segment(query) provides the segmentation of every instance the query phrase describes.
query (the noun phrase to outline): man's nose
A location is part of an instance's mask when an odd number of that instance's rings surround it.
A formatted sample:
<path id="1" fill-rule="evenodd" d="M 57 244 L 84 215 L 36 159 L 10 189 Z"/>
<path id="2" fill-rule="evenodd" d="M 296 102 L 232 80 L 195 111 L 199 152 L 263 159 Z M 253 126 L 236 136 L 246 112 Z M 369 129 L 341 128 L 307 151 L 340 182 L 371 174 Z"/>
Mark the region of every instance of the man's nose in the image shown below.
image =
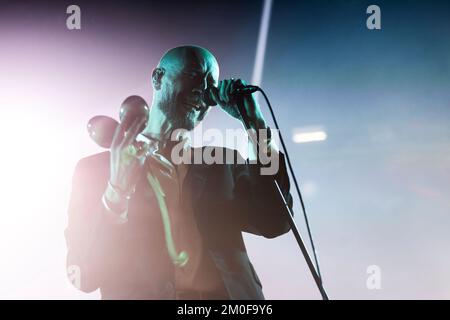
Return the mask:
<path id="1" fill-rule="evenodd" d="M 199 84 L 198 86 L 193 89 L 193 93 L 197 96 L 202 104 L 204 104 L 203 97 L 205 91 L 208 86 L 206 79 L 203 79 Z"/>
<path id="2" fill-rule="evenodd" d="M 206 77 L 205 77 L 203 78 L 202 78 L 197 87 L 197 89 L 198 89 L 202 92 L 206 89 L 208 85 Z"/>

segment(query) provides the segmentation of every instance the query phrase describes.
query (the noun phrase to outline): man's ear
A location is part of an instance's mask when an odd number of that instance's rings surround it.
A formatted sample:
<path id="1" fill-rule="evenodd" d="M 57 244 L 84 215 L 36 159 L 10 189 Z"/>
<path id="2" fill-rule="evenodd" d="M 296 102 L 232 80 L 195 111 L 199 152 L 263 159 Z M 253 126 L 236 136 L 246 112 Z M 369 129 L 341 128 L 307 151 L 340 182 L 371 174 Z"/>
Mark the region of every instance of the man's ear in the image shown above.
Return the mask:
<path id="1" fill-rule="evenodd" d="M 165 69 L 160 67 L 158 67 L 154 69 L 152 73 L 152 85 L 155 90 L 160 90 L 161 88 L 162 78 L 165 73 Z"/>

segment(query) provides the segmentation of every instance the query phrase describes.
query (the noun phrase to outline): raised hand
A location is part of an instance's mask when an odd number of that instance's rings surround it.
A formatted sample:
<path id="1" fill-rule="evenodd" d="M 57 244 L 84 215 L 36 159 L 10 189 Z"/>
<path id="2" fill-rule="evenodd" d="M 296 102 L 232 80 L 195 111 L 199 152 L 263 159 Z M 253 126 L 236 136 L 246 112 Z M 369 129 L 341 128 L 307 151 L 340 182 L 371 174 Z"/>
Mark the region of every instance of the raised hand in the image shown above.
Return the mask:
<path id="1" fill-rule="evenodd" d="M 121 123 L 117 128 L 111 145 L 110 166 L 110 182 L 112 185 L 121 195 L 128 196 L 133 192 L 135 185 L 144 165 L 148 149 L 148 144 L 136 141 L 136 137 L 143 129 L 147 120 L 141 117 L 134 120 L 127 129 L 127 123 Z"/>
<path id="2" fill-rule="evenodd" d="M 264 119 L 259 106 L 253 96 L 249 94 L 247 95 L 238 95 L 240 96 L 234 95 L 235 89 L 245 86 L 246 82 L 241 79 L 235 79 L 230 79 L 219 81 L 217 88 L 214 88 L 211 92 L 212 97 L 219 106 L 227 113 L 238 120 L 242 121 L 238 106 L 238 104 L 242 104 L 241 108 L 246 114 L 252 128 L 257 129 L 265 128 L 266 127 Z"/>

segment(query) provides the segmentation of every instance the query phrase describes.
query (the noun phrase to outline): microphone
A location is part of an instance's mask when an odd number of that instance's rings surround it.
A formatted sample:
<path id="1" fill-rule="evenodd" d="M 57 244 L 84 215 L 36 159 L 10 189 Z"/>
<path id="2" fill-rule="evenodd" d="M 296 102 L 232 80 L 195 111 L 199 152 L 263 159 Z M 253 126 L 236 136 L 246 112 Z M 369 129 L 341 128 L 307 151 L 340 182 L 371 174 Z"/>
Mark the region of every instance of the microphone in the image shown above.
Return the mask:
<path id="1" fill-rule="evenodd" d="M 205 89 L 203 93 L 203 101 L 209 106 L 216 106 L 217 104 L 213 98 L 212 93 L 213 90 L 218 90 L 217 87 L 211 86 Z M 247 85 L 239 88 L 237 88 L 230 94 L 235 95 L 242 95 L 251 94 L 261 89 L 257 86 L 251 85 Z"/>
<path id="2" fill-rule="evenodd" d="M 120 124 L 114 119 L 110 117 L 101 115 L 95 116 L 88 121 L 87 130 L 92 140 L 101 147 L 109 149 L 111 145 L 115 132 L 118 126 L 125 126 L 126 131 L 136 119 L 144 116 L 146 119 L 139 131 L 140 132 L 145 129 L 148 121 L 149 113 L 149 109 L 145 100 L 139 96 L 134 95 L 125 99 L 121 106 L 119 113 Z"/>

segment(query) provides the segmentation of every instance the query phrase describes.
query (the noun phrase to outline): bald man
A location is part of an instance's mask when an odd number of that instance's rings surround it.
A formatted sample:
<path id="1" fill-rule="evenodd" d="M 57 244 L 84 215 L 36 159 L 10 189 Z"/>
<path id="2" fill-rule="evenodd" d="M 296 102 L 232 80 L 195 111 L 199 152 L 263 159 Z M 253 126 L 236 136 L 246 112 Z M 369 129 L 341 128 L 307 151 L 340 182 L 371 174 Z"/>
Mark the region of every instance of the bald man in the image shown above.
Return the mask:
<path id="1" fill-rule="evenodd" d="M 290 228 L 283 212 L 285 208 L 273 182 L 275 178 L 290 206 L 292 202 L 283 156 L 269 139 L 265 140 L 267 152 L 280 157 L 279 170 L 273 175 L 261 175 L 262 162 L 251 163 L 242 159 L 237 151 L 215 147 L 192 148 L 186 134 L 203 120 L 210 108 L 202 99 L 206 87 L 215 87 L 211 91 L 212 99 L 228 114 L 240 121 L 238 104 L 242 104 L 252 130 L 268 129 L 256 100 L 250 95 L 237 100 L 232 93 L 234 89 L 245 84 L 241 79 L 219 80 L 219 67 L 216 59 L 207 49 L 194 46 L 183 46 L 172 49 L 165 53 L 152 73 L 153 98 L 147 125 L 140 135 L 145 144 L 135 142 L 145 120 L 137 118 L 124 133 L 119 125 L 110 150 L 80 160 L 75 170 L 69 208 L 69 221 L 65 233 L 68 247 L 67 266 L 70 280 L 82 291 L 91 292 L 99 288 L 103 299 L 264 299 L 261 283 L 248 257 L 241 232 L 248 232 L 268 238 L 273 238 L 287 232 Z M 198 151 L 227 155 L 231 151 L 235 160 L 212 164 L 192 164 L 175 161 L 172 150 L 181 145 L 181 150 L 191 155 Z"/>

